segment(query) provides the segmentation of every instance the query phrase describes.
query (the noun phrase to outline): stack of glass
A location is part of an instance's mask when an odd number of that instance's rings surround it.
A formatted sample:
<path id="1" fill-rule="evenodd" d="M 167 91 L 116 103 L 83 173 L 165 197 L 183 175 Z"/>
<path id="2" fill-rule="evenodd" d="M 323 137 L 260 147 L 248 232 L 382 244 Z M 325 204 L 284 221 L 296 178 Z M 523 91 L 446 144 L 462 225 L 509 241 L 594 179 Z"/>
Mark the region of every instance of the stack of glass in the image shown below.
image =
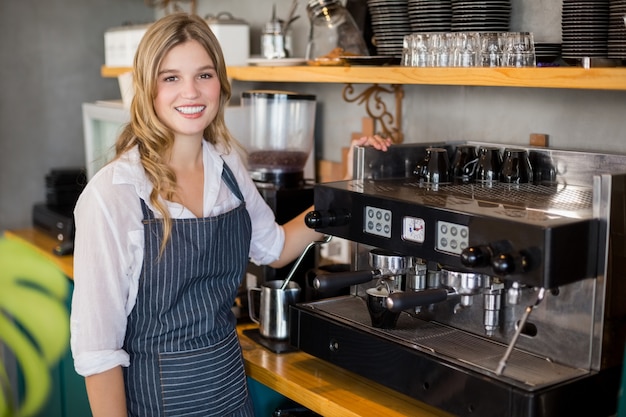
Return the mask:
<path id="1" fill-rule="evenodd" d="M 415 67 L 536 67 L 536 59 L 533 35 L 531 32 L 417 32 L 405 36 L 403 42 L 402 65 Z"/>

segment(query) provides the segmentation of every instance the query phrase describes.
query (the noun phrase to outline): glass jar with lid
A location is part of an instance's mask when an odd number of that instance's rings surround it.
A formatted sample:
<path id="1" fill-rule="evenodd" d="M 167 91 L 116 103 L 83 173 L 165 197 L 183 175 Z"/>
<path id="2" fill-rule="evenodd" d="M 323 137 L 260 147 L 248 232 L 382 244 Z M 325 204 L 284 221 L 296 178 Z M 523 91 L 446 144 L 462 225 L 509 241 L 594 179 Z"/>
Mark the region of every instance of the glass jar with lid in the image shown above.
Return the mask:
<path id="1" fill-rule="evenodd" d="M 327 57 L 331 55 L 370 56 L 362 34 L 352 16 L 339 0 L 308 0 L 306 9 L 310 24 L 310 30 L 306 53 L 306 59 L 311 60 L 321 57 Z"/>

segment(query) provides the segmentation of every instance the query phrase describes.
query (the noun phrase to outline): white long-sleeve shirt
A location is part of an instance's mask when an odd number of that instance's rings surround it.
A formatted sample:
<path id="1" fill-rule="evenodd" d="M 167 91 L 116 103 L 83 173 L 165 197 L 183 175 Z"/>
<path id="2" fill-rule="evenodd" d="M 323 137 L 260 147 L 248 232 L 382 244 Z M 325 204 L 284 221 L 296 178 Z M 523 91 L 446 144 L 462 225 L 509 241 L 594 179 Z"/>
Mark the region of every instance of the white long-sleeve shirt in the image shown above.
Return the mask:
<path id="1" fill-rule="evenodd" d="M 135 305 L 144 254 L 144 230 L 140 199 L 144 200 L 158 218 L 160 213 L 151 205 L 149 197 L 152 187 L 139 161 L 139 152 L 134 149 L 98 171 L 89 182 L 78 200 L 74 213 L 76 226 L 74 261 L 74 290 L 71 315 L 71 346 L 77 373 L 87 376 L 105 371 L 119 365 L 129 366 L 129 355 L 122 349 L 126 329 L 127 317 Z M 258 192 L 238 154 L 234 150 L 227 154 L 203 140 L 204 186 L 204 217 L 213 216 L 229 211 L 241 203 L 222 181 L 223 160 L 227 163 L 234 174 L 244 197 L 252 223 L 250 259 L 257 264 L 268 264 L 279 258 L 284 244 L 284 232 L 282 227 L 276 224 L 274 214 Z M 166 202 L 172 218 L 194 218 L 194 214 L 178 203 Z"/>

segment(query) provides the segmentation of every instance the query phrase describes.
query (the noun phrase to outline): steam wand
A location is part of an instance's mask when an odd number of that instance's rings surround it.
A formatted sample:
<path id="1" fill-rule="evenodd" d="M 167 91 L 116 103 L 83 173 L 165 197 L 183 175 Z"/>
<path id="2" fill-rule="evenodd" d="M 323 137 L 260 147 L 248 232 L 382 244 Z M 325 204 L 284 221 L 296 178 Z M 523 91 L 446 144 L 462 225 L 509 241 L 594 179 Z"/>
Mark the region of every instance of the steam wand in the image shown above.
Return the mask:
<path id="1" fill-rule="evenodd" d="M 518 326 L 514 335 L 507 348 L 506 352 L 500 360 L 497 368 L 495 372 L 499 377 L 504 370 L 505 367 L 508 360 L 525 324 L 533 309 L 539 305 L 543 299 L 545 294 L 545 288 L 540 288 L 537 295 L 537 299 L 533 305 L 527 306 L 521 319 L 518 324 Z"/>
<path id="2" fill-rule="evenodd" d="M 288 275 L 281 286 L 280 290 L 285 290 L 289 282 L 292 278 L 303 259 L 308 252 L 310 248 L 317 244 L 321 244 L 328 243 L 332 239 L 332 235 L 325 235 L 323 239 L 318 241 L 313 241 L 308 244 L 294 264 Z"/>

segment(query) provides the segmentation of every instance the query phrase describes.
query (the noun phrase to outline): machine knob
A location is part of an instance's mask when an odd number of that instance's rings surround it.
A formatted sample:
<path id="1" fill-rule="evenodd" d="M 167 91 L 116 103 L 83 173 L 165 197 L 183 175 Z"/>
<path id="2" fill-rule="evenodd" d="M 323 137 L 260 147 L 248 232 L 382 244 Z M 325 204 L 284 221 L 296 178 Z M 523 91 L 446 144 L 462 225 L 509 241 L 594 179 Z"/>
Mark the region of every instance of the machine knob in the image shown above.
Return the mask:
<path id="1" fill-rule="evenodd" d="M 489 246 L 475 246 L 464 249 L 461 253 L 460 258 L 461 262 L 464 266 L 471 267 L 482 267 L 487 266 L 491 263 L 492 251 Z"/>
<path id="2" fill-rule="evenodd" d="M 495 273 L 502 275 L 512 274 L 516 269 L 515 265 L 516 261 L 513 255 L 504 253 L 502 253 L 493 258 L 492 263 L 492 267 Z"/>
<path id="3" fill-rule="evenodd" d="M 305 219 L 305 223 L 309 228 L 314 229 L 329 227 L 343 226 L 348 224 L 350 219 L 350 214 L 344 211 L 328 210 L 329 211 L 315 210 L 317 211 L 312 211 L 306 214 Z"/>

